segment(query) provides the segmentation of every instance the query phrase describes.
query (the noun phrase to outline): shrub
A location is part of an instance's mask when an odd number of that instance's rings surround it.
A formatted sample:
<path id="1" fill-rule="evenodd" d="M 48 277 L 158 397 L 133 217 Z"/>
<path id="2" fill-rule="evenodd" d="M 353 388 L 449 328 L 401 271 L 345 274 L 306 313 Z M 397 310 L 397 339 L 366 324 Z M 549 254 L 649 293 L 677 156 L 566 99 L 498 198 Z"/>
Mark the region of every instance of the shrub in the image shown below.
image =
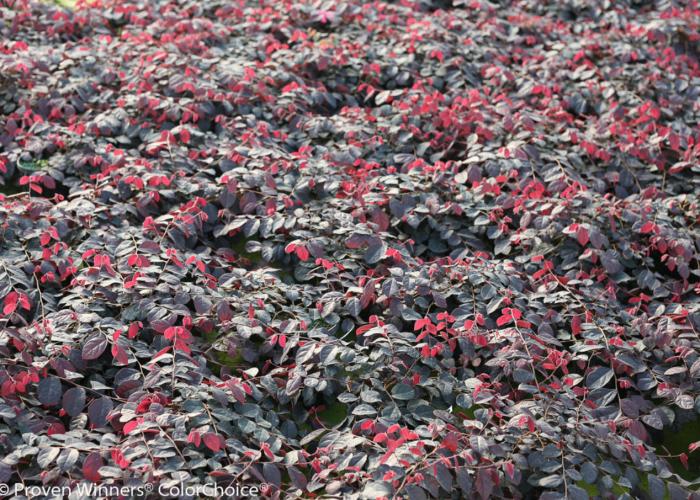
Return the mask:
<path id="1" fill-rule="evenodd" d="M 78 3 L 76 8 L 17 0 L 3 3 L 0 50 L 0 171 L 5 185 L 0 206 L 0 418 L 0 481 L 30 485 L 267 484 L 262 495 L 412 498 L 644 496 L 686 498 L 698 485 L 697 441 L 666 448 L 668 435 L 689 429 L 700 410 L 698 174 L 698 18 L 697 2 L 500 2 L 430 1 L 313 3 L 150 0 Z"/>

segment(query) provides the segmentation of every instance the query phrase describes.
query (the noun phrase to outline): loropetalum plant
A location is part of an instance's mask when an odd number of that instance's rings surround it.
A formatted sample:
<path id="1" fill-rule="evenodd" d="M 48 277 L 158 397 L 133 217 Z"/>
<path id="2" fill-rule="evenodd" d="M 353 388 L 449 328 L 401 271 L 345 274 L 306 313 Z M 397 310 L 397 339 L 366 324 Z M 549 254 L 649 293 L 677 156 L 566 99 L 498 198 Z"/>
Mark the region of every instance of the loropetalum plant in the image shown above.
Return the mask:
<path id="1" fill-rule="evenodd" d="M 700 8 L 697 1 L 400 1 L 210 0 L 92 1 L 68 10 L 58 4 L 2 0 L 0 11 L 0 170 L 4 184 L 0 213 L 0 482 L 30 485 L 265 484 L 262 496 L 370 498 L 688 498 L 700 484 L 694 441 L 672 452 L 662 440 L 696 419 L 700 409 L 700 345 L 698 200 L 700 141 Z"/>

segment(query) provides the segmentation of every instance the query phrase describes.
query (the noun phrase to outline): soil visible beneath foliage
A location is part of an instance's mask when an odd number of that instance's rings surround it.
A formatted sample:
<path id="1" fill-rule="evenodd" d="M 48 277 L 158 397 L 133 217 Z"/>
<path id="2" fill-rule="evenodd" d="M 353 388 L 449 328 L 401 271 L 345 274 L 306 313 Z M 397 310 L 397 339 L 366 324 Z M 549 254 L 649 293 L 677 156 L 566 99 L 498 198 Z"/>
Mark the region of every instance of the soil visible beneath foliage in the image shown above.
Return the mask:
<path id="1" fill-rule="evenodd" d="M 261 496 L 276 498 L 686 498 L 699 493 L 700 343 L 698 193 L 700 189 L 700 7 L 695 0 L 486 1 L 122 0 L 51 3 L 0 1 L 0 483 L 28 485 L 262 485 Z"/>

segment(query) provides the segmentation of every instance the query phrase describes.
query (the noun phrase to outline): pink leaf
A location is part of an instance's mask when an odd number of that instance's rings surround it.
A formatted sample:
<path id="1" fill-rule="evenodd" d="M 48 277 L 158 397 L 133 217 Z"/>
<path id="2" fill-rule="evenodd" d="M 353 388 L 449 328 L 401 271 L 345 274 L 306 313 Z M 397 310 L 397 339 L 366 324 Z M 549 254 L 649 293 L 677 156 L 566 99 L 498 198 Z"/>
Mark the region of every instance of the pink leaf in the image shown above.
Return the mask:
<path id="1" fill-rule="evenodd" d="M 86 458 L 83 464 L 83 474 L 86 479 L 93 482 L 99 482 L 101 478 L 99 471 L 103 464 L 102 460 L 98 452 L 93 452 Z"/>
<path id="2" fill-rule="evenodd" d="M 653 231 L 655 227 L 654 223 L 650 221 L 648 221 L 642 226 L 640 230 L 642 234 L 647 234 Z"/>
<path id="3" fill-rule="evenodd" d="M 512 481 L 514 478 L 514 469 L 515 471 L 514 464 L 511 462 L 507 462 L 505 465 L 506 471 L 508 475 L 508 476 Z"/>
<path id="4" fill-rule="evenodd" d="M 133 431 L 138 427 L 138 420 L 131 420 L 124 425 L 123 429 L 123 433 L 126 435 L 130 434 Z"/>
<path id="5" fill-rule="evenodd" d="M 296 254 L 300 260 L 305 261 L 309 260 L 309 252 L 305 247 L 301 246 L 297 246 L 295 250 Z"/>
<path id="6" fill-rule="evenodd" d="M 589 240 L 589 234 L 587 230 L 583 227 L 581 225 L 578 229 L 576 234 L 577 240 L 581 246 L 586 246 Z"/>
<path id="7" fill-rule="evenodd" d="M 578 315 L 574 315 L 571 321 L 571 323 L 572 335 L 576 335 L 580 334 L 582 330 L 581 325 L 581 319 Z"/>
<path id="8" fill-rule="evenodd" d="M 218 452 L 221 448 L 222 445 L 220 435 L 213 433 L 205 433 L 202 437 L 205 446 L 214 452 Z"/>

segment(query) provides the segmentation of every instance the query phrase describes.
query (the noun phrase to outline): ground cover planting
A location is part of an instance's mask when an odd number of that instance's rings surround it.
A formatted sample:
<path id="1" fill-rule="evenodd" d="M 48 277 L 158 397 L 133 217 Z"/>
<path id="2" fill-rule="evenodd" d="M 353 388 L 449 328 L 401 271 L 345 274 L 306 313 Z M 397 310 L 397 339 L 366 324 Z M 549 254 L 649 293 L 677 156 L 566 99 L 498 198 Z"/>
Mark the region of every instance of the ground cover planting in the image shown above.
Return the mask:
<path id="1" fill-rule="evenodd" d="M 133 487 L 258 486 L 264 498 L 648 498 L 697 499 L 700 476 L 700 345 L 698 191 L 700 187 L 700 5 L 695 1 L 512 1 L 110 0 L 50 2 L 0 0 L 0 483 L 25 487 L 96 485 Z"/>

